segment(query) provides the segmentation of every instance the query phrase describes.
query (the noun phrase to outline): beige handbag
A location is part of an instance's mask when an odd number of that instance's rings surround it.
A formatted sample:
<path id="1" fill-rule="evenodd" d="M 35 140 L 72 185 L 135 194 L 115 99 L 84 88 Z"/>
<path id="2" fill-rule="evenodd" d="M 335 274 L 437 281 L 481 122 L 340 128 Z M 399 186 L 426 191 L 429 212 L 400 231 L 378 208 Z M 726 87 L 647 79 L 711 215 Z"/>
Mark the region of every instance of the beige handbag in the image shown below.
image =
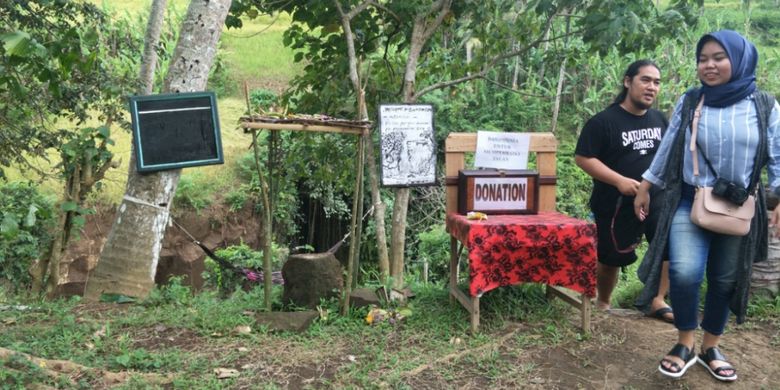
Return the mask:
<path id="1" fill-rule="evenodd" d="M 750 230 L 751 221 L 755 212 L 755 195 L 749 195 L 747 200 L 740 206 L 712 194 L 712 187 L 697 187 L 690 215 L 691 221 L 698 226 L 716 233 L 738 236 L 747 235 Z M 696 137 L 700 113 L 704 98 L 702 97 L 694 113 L 691 128 L 692 132 L 690 146 L 693 159 L 693 171 L 695 177 L 699 175 L 696 145 Z"/>

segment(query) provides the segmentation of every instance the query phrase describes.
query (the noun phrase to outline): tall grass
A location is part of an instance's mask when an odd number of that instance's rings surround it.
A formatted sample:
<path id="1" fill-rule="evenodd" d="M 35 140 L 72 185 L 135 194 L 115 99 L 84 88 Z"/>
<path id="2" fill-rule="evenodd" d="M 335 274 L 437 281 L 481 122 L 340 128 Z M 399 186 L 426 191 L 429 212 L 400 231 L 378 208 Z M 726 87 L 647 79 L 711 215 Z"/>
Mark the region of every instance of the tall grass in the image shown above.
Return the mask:
<path id="1" fill-rule="evenodd" d="M 302 70 L 302 64 L 293 62 L 294 51 L 283 45 L 283 34 L 291 22 L 289 15 L 282 14 L 271 16 L 261 16 L 254 20 L 243 20 L 244 25 L 240 30 L 232 29 L 223 32 L 220 51 L 229 70 L 231 81 L 241 87 L 235 89 L 237 96 L 243 96 L 243 83 L 247 82 L 250 90 L 264 88 L 280 93 L 286 88 L 289 81 Z"/>

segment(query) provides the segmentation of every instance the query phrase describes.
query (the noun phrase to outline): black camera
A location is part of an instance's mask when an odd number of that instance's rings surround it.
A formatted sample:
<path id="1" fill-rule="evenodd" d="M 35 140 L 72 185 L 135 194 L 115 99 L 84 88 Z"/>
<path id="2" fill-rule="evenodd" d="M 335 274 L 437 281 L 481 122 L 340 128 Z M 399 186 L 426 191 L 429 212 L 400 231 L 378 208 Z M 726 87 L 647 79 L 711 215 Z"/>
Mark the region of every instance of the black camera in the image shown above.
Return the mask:
<path id="1" fill-rule="evenodd" d="M 719 177 L 713 185 L 712 193 L 733 203 L 740 206 L 747 200 L 749 194 L 748 190 L 734 183 Z"/>

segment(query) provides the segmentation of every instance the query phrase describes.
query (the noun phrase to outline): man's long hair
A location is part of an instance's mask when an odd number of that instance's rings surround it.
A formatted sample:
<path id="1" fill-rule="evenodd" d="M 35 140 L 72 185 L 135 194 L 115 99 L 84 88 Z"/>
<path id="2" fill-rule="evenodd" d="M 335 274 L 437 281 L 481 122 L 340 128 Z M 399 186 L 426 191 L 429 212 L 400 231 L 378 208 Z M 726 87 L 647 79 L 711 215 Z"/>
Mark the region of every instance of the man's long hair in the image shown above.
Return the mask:
<path id="1" fill-rule="evenodd" d="M 625 72 L 623 79 L 621 79 L 622 90 L 616 97 L 613 104 L 618 104 L 622 103 L 625 99 L 628 92 L 628 88 L 624 86 L 624 81 L 627 76 L 631 81 L 635 75 L 636 76 L 641 68 L 647 66 L 652 66 L 660 70 L 658 66 L 654 61 L 647 59 L 640 59 L 630 64 Z"/>

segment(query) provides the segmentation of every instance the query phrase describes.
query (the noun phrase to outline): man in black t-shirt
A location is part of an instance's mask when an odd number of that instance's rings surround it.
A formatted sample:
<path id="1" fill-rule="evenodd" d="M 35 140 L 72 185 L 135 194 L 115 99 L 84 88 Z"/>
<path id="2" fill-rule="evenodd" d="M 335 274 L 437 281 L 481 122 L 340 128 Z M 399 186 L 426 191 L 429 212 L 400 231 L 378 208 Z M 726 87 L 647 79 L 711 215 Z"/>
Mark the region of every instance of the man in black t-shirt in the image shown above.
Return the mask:
<path id="1" fill-rule="evenodd" d="M 644 226 L 633 214 L 633 200 L 641 180 L 641 174 L 648 168 L 659 146 L 668 122 L 661 112 L 651 108 L 660 87 L 660 70 L 651 60 L 639 60 L 629 65 L 623 80 L 623 90 L 609 107 L 592 117 L 585 125 L 579 137 L 575 152 L 575 160 L 578 166 L 593 178 L 593 189 L 590 202 L 598 230 L 597 305 L 600 309 L 609 309 L 613 290 L 617 283 L 620 269 L 635 262 L 637 257 L 634 249 L 643 232 L 650 242 L 655 231 L 655 219 L 651 214 Z M 661 285 L 648 314 L 659 319 L 669 322 L 673 321 L 673 312 L 664 300 L 668 287 L 668 262 L 664 263 Z M 661 197 L 656 195 L 651 198 L 656 202 Z"/>

